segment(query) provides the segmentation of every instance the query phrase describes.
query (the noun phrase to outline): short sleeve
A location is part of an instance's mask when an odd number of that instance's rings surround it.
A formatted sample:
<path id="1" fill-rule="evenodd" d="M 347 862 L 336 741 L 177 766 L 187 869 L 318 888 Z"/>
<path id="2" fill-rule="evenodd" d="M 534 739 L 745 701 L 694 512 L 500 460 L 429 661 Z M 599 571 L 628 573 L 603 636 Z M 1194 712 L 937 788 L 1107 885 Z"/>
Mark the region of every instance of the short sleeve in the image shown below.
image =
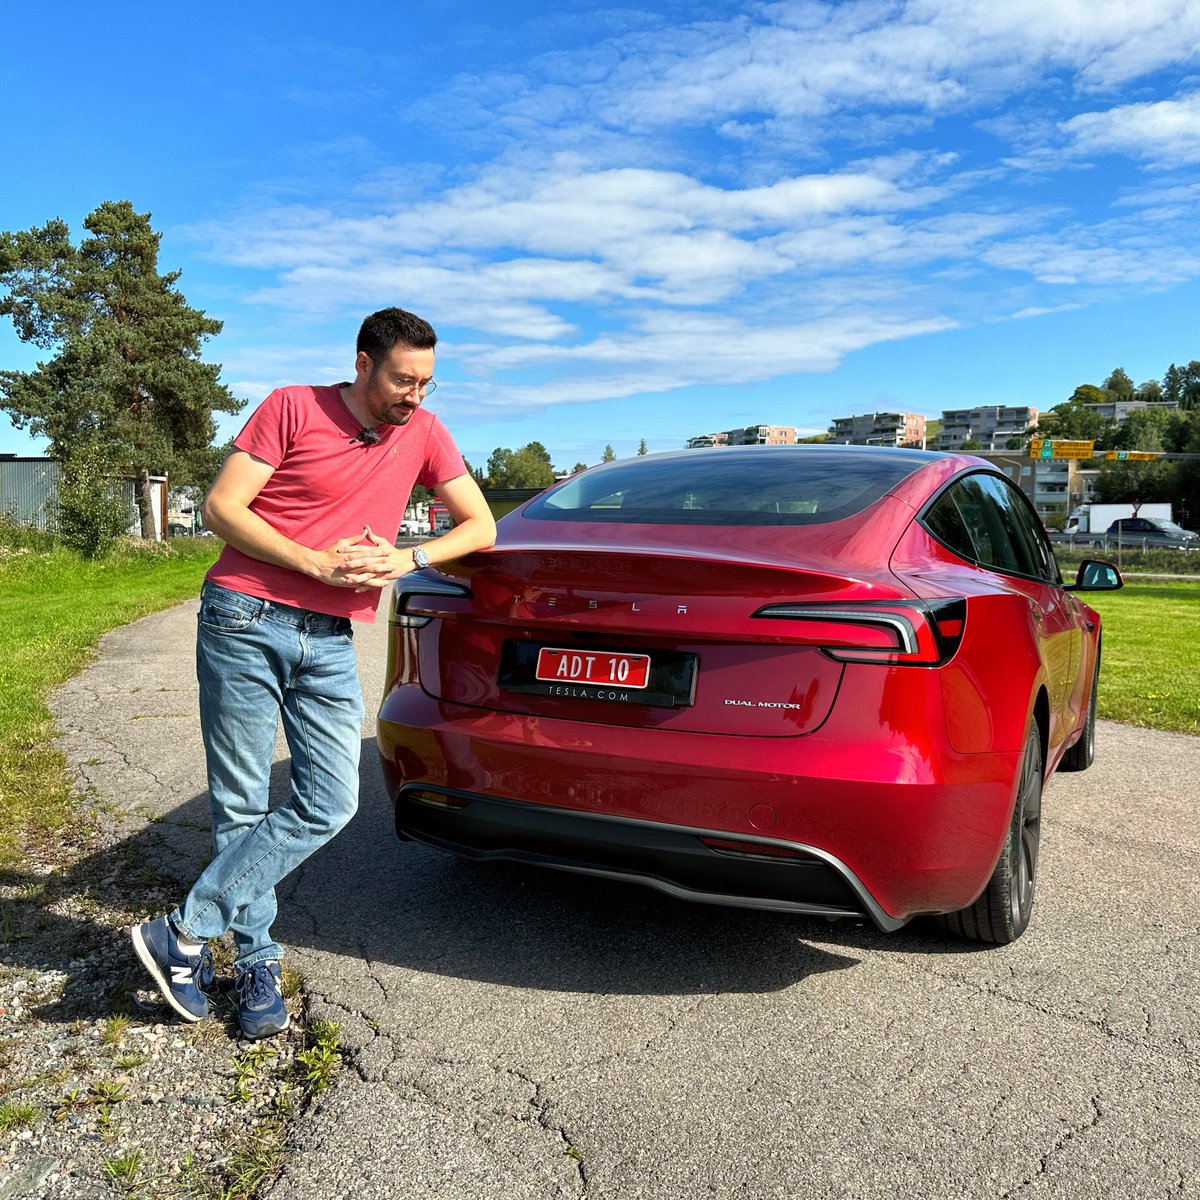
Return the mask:
<path id="1" fill-rule="evenodd" d="M 296 409 L 285 389 L 278 389 L 265 398 L 251 415 L 243 429 L 234 439 L 233 446 L 267 462 L 274 468 L 278 468 L 283 461 L 295 433 Z"/>
<path id="2" fill-rule="evenodd" d="M 435 489 L 437 484 L 454 479 L 466 474 L 466 465 L 449 432 L 439 419 L 434 418 L 427 443 L 425 460 L 418 480 L 421 485 L 430 490 Z"/>

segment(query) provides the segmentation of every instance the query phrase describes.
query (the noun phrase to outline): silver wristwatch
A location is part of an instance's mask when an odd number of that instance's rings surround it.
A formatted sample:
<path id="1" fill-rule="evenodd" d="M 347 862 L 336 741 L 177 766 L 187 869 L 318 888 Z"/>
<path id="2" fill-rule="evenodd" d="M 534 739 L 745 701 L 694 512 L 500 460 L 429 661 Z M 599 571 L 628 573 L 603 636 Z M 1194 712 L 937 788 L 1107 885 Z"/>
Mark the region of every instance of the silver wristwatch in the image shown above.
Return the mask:
<path id="1" fill-rule="evenodd" d="M 421 569 L 427 568 L 431 566 L 430 559 L 425 551 L 422 547 L 418 546 L 413 548 L 413 560 L 416 568 Z"/>

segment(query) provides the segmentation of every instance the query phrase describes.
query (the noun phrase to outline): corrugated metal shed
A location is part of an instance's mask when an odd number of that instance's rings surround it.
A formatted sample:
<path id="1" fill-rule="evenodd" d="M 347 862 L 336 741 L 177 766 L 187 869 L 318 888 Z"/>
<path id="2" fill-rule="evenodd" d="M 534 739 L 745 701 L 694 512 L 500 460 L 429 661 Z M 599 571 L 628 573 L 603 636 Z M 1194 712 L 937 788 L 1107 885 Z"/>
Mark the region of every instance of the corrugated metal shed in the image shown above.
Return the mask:
<path id="1" fill-rule="evenodd" d="M 53 503 L 62 466 L 57 461 L 42 457 L 24 457 L 0 455 L 0 512 L 10 514 L 18 523 L 42 529 L 48 528 L 53 519 Z"/>
<path id="2" fill-rule="evenodd" d="M 53 529 L 55 501 L 62 466 L 58 461 L 43 457 L 22 457 L 0 453 L 0 513 L 9 513 L 18 523 L 42 529 Z M 166 476 L 151 475 L 150 480 L 155 527 L 159 539 L 167 536 L 167 502 L 168 486 Z M 133 480 L 127 477 L 122 483 L 130 505 L 131 523 L 128 533 L 138 537 L 140 530 Z"/>

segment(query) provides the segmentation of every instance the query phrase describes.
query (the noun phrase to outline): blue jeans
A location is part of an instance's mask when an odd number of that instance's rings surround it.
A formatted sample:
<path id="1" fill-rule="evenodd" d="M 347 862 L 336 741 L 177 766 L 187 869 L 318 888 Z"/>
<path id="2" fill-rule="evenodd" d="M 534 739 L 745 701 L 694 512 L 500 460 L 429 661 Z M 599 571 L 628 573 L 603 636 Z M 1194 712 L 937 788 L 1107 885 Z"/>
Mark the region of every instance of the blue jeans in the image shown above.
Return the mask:
<path id="1" fill-rule="evenodd" d="M 363 710 L 349 620 L 285 606 L 206 583 L 202 591 L 197 634 L 197 671 L 211 805 L 214 857 L 170 919 L 182 934 L 198 941 L 233 931 L 238 971 L 283 954 L 269 933 L 277 911 L 274 886 L 349 822 L 357 809 Z M 271 810 L 267 804 L 279 715 L 292 756 L 289 798 Z"/>

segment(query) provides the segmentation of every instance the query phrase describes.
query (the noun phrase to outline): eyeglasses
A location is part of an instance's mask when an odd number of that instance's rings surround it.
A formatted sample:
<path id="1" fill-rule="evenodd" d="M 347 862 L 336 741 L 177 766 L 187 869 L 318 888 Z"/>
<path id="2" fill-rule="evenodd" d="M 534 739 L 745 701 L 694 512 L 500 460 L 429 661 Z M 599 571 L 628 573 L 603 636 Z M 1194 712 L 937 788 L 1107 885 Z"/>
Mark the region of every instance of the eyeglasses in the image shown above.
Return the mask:
<path id="1" fill-rule="evenodd" d="M 394 376 L 389 374 L 389 378 L 397 390 L 403 395 L 409 395 L 415 392 L 424 397 L 436 390 L 437 384 L 433 379 L 423 380 L 407 377 Z"/>

